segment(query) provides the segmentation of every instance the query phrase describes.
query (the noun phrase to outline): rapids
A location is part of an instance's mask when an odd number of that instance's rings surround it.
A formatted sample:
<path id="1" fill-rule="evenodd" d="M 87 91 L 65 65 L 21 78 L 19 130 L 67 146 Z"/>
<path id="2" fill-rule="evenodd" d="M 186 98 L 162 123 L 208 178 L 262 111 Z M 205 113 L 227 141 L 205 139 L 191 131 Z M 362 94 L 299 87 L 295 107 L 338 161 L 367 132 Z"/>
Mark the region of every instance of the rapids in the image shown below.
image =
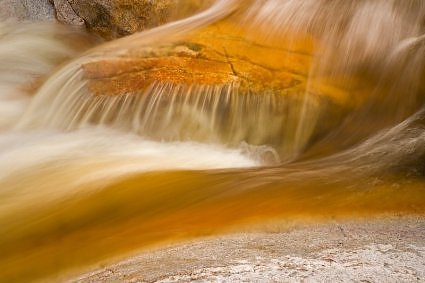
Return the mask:
<path id="1" fill-rule="evenodd" d="M 425 2 L 421 0 L 256 0 L 242 1 L 217 0 L 210 8 L 191 17 L 105 43 L 84 32 L 51 23 L 30 24 L 6 22 L 0 24 L 0 282 L 18 282 L 49 278 L 164 242 L 223 232 L 230 227 L 276 218 L 356 216 L 389 213 L 425 213 Z M 301 36 L 313 41 L 297 56 L 308 63 L 307 70 L 286 69 L 288 73 L 304 81 L 294 92 L 285 94 L 246 87 L 238 80 L 213 84 L 153 81 L 143 91 L 112 94 L 92 94 L 90 78 L 85 73 L 89 64 L 101 64 L 106 60 L 120 60 L 133 53 L 151 54 L 155 50 L 164 50 L 174 43 L 195 38 L 197 34 L 215 26 L 236 26 L 237 37 L 252 43 L 250 47 L 270 44 L 273 48 L 293 54 L 298 52 Z M 287 59 L 260 52 L 247 57 L 241 52 L 240 59 L 260 65 L 269 59 L 278 65 Z"/>

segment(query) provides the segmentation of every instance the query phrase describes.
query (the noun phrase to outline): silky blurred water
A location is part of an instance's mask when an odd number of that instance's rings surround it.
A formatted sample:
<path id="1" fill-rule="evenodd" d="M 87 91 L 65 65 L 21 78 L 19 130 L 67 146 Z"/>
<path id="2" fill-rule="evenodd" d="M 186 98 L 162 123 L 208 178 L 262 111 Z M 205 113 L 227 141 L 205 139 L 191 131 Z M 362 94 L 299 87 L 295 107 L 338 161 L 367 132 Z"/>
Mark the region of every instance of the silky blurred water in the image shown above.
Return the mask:
<path id="1" fill-rule="evenodd" d="M 0 27 L 0 281 L 31 281 L 79 268 L 161 242 L 221 232 L 230 227 L 274 218 L 355 216 L 388 213 L 423 213 L 425 209 L 425 135 L 424 118 L 425 3 L 421 0 L 304 1 L 276 0 L 222 1 L 192 17 L 109 42 L 102 43 L 83 32 L 52 24 L 31 24 L 3 23 Z M 107 59 L 116 59 L 135 50 L 155 48 L 188 38 L 210 26 L 229 22 L 242 28 L 239 37 L 256 44 L 269 44 L 292 52 L 301 36 L 312 38 L 315 43 L 309 55 L 311 63 L 305 73 L 306 87 L 292 96 L 258 92 L 242 93 L 237 83 L 210 85 L 183 85 L 159 80 L 139 94 L 97 95 L 90 93 L 83 65 Z M 333 88 L 318 94 L 317 85 L 332 81 Z M 260 62 L 268 54 L 258 53 L 255 58 Z"/>

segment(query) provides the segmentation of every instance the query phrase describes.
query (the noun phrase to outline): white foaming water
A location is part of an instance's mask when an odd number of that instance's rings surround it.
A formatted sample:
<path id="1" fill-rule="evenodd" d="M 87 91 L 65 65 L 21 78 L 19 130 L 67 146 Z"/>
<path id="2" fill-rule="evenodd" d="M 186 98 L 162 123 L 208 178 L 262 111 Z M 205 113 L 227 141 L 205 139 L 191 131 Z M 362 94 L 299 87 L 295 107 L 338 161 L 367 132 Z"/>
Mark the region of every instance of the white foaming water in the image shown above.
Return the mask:
<path id="1" fill-rule="evenodd" d="M 10 208 L 15 203 L 20 206 L 27 201 L 30 203 L 37 199 L 55 199 L 72 195 L 87 188 L 89 184 L 94 183 L 98 185 L 110 183 L 122 177 L 145 172 L 171 170 L 200 170 L 239 167 L 250 167 L 263 165 L 262 155 L 271 151 L 268 147 L 251 147 L 243 144 L 239 147 L 231 149 L 218 145 L 210 145 L 193 142 L 171 142 L 151 141 L 127 132 L 100 127 L 86 126 L 69 131 L 46 129 L 46 127 L 34 127 L 32 122 L 42 118 L 44 126 L 50 123 L 44 119 L 61 119 L 53 113 L 67 113 L 72 107 L 67 101 L 74 98 L 74 93 L 62 93 L 61 89 L 72 90 L 77 96 L 84 85 L 78 79 L 79 60 L 75 61 L 62 71 L 56 73 L 33 94 L 35 87 L 27 92 L 26 87 L 47 74 L 61 62 L 76 55 L 78 51 L 84 49 L 80 46 L 76 47 L 63 39 L 67 36 L 75 36 L 80 40 L 78 33 L 52 24 L 42 24 L 22 25 L 14 23 L 0 26 L 0 58 L 2 62 L 0 69 L 0 194 L 5 201 L 1 204 L 2 209 Z M 33 113 L 21 119 L 27 122 L 27 128 L 18 131 L 12 130 L 25 111 Z M 64 101 L 55 100 L 60 93 Z"/>
<path id="2" fill-rule="evenodd" d="M 373 79 L 374 93 L 370 93 L 369 101 L 374 104 L 374 114 L 385 115 L 385 119 L 391 122 L 386 125 L 399 123 L 417 110 L 420 92 L 418 83 L 422 80 L 424 61 L 424 38 L 425 0 L 366 0 L 358 1 L 336 0 L 331 1 L 323 0 L 306 0 L 302 1 L 284 0 L 259 0 L 254 2 L 242 19 L 242 24 L 262 30 L 263 41 L 274 40 L 278 38 L 287 36 L 288 32 L 295 35 L 305 33 L 319 39 L 320 45 L 316 51 L 318 55 L 309 73 L 310 78 L 321 76 L 350 78 L 356 72 L 363 74 Z M 365 108 L 372 108 L 368 104 Z M 398 106 L 403 103 L 403 107 Z"/>
<path id="3" fill-rule="evenodd" d="M 238 7 L 238 1 L 234 0 L 218 0 L 210 8 L 189 18 L 167 24 L 153 29 L 138 33 L 119 39 L 111 41 L 94 48 L 87 53 L 71 62 L 50 77 L 46 83 L 38 90 L 36 95 L 31 104 L 19 120 L 17 124 L 17 129 L 27 129 L 36 126 L 50 124 L 47 120 L 51 118 L 55 113 L 59 112 L 58 109 L 67 111 L 67 103 L 71 103 L 71 107 L 81 103 L 81 101 L 76 101 L 75 97 L 86 94 L 83 91 L 85 86 L 85 82 L 82 78 L 82 73 L 81 66 L 89 62 L 98 60 L 100 58 L 109 58 L 125 54 L 132 49 L 150 45 L 159 42 L 167 42 L 178 39 L 196 29 L 218 21 L 232 13 Z M 62 100 L 56 99 L 66 97 L 66 102 Z"/>
<path id="4" fill-rule="evenodd" d="M 256 156 L 255 149 L 242 148 L 236 149 L 230 149 L 220 146 L 203 144 L 192 142 L 160 142 L 147 140 L 135 135 L 109 129 L 89 127 L 72 132 L 42 131 L 19 132 L 3 133 L 0 138 L 0 198 L 7 201 L 3 202 L 0 208 L 10 208 L 17 197 L 20 201 L 15 203 L 21 205 L 26 199 L 30 202 L 36 199 L 50 200 L 74 195 L 80 193 L 90 193 L 87 189 L 93 182 L 98 187 L 138 173 L 157 171 L 178 170 L 199 170 L 241 167 L 250 167 L 263 165 L 260 159 L 261 153 Z M 268 148 L 260 148 L 264 153 Z"/>
<path id="5" fill-rule="evenodd" d="M 173 135 L 172 131 L 176 129 L 176 117 L 180 115 L 187 105 L 183 103 L 179 106 L 174 103 L 176 95 L 170 92 L 173 97 L 164 112 L 157 111 L 156 101 L 167 94 L 160 91 L 155 92 L 152 99 L 139 95 L 140 98 L 124 94 L 115 98 L 105 97 L 93 98 L 85 92 L 85 83 L 81 76 L 81 65 L 100 58 L 114 57 L 127 52 L 133 48 L 148 45 L 154 42 L 169 40 L 168 35 L 174 39 L 176 34 L 181 35 L 224 18 L 236 10 L 240 12 L 238 20 L 245 24 L 249 22 L 253 29 L 267 29 L 264 40 L 285 34 L 290 29 L 299 32 L 306 32 L 333 45 L 340 41 L 340 46 L 333 46 L 321 59 L 314 63 L 309 78 L 325 72 L 327 64 L 335 61 L 328 59 L 332 52 L 337 51 L 338 58 L 347 58 L 340 63 L 348 76 L 361 64 L 367 67 L 384 66 L 390 71 L 377 67 L 381 72 L 376 87 L 377 91 L 383 89 L 381 81 L 388 81 L 388 74 L 398 70 L 403 73 L 393 83 L 393 89 L 386 93 L 390 96 L 405 97 L 409 100 L 416 100 L 421 65 L 423 58 L 419 49 L 414 51 L 414 58 L 405 58 L 408 63 L 402 66 L 396 66 L 389 57 L 409 38 L 416 38 L 416 42 L 407 46 L 416 46 L 422 41 L 421 24 L 424 8 L 420 1 L 411 0 L 404 6 L 395 1 L 365 1 L 359 2 L 335 1 L 285 1 L 265 0 L 252 2 L 251 8 L 239 1 L 218 1 L 209 9 L 190 18 L 186 19 L 102 45 L 70 63 L 50 77 L 48 81 L 38 90 L 31 104 L 27 108 L 28 97 L 21 99 L 26 102 L 19 104 L 5 123 L 9 124 L 25 110 L 25 114 L 19 120 L 15 128 L 24 131 L 47 128 L 51 125 L 61 125 L 57 128 L 64 130 L 73 130 L 88 124 L 104 126 L 107 119 L 116 124 L 130 125 L 131 131 L 146 136 L 146 131 L 159 131 L 157 139 L 161 140 Z M 192 110 L 179 126 L 176 140 L 188 129 L 188 140 L 197 134 L 211 137 L 222 130 L 212 131 L 217 124 L 226 127 L 229 121 L 220 120 L 221 110 L 216 112 L 216 104 L 221 103 L 219 94 L 209 101 L 209 94 L 203 96 L 198 93 L 187 95 L 187 100 L 192 100 L 197 108 L 196 117 L 192 118 Z M 306 144 L 310 136 L 302 133 L 317 126 L 317 119 L 307 119 L 307 113 L 314 112 L 308 104 L 313 96 L 307 85 L 301 106 L 294 115 L 289 115 L 292 109 L 286 114 L 292 117 L 277 124 L 279 129 L 287 129 L 296 124 L 295 143 Z M 272 124 L 282 115 L 278 112 L 269 111 L 272 118 L 263 120 L 261 127 L 253 129 L 244 117 L 246 110 L 241 108 L 240 113 L 230 113 L 236 116 L 237 127 L 231 128 L 230 134 L 238 136 L 231 146 L 237 146 L 250 135 L 258 139 L 261 135 L 268 136 Z M 50 58 L 64 56 L 51 51 L 42 53 L 32 59 L 29 49 L 23 48 L 21 57 L 28 68 L 17 68 L 19 72 L 29 73 L 30 77 L 46 72 Z M 226 158 L 221 164 L 209 164 L 210 156 L 205 156 L 208 166 L 200 168 L 238 167 L 259 165 L 258 159 L 244 164 L 237 159 L 231 165 Z M 194 120 L 202 120 L 201 114 L 208 116 L 203 129 L 197 126 L 187 127 Z M 230 153 L 230 159 L 235 158 L 234 153 L 208 146 L 211 155 Z M 173 144 L 177 158 L 183 157 L 187 149 L 181 151 L 177 144 Z M 181 169 L 175 163 L 166 161 L 163 169 Z M 44 42 L 36 36 L 34 48 L 43 50 Z M 271 97 L 270 103 L 266 103 L 268 98 L 260 99 L 267 109 L 271 104 L 281 109 Z M 382 113 L 383 119 L 393 120 L 391 108 L 387 108 L 387 113 Z M 18 77 L 4 69 L 0 74 L 1 78 Z M 189 161 L 186 168 L 198 169 L 199 163 Z M 375 29 L 369 29 L 363 23 L 369 20 L 376 24 Z M 62 50 L 54 38 L 48 42 L 53 44 L 53 50 Z M 107 156 L 112 152 L 106 147 L 98 156 Z M 407 96 L 397 90 L 410 86 Z M 17 97 L 12 88 L 4 93 Z M 385 39 L 378 40 L 380 33 L 386 33 Z M 210 105 L 207 112 L 203 106 L 207 101 Z M 21 85 L 24 81 L 19 80 L 11 86 Z M 332 11 L 333 17 L 326 17 L 327 11 Z M 394 33 L 388 32 L 389 26 L 394 26 Z M 160 169 L 155 162 L 150 159 L 153 163 L 152 168 Z M 4 114 L 12 108 L 6 106 L 3 110 Z M 251 125 L 258 126 L 259 122 L 254 119 Z M 201 162 L 204 156 L 199 154 L 197 162 Z M 120 140 L 121 147 L 125 147 L 127 142 Z M 255 144 L 267 144 L 264 139 Z M 255 102 L 255 106 L 260 109 L 262 104 Z M 241 105 L 247 104 L 243 99 L 239 99 Z M 243 125 L 249 126 L 240 134 Z M 367 64 L 372 57 L 375 64 Z M 379 8 L 385 12 L 374 13 Z M 392 103 L 392 107 L 398 109 L 397 104 Z M 86 138 L 77 135 L 71 138 Z M 158 141 L 158 146 L 163 148 L 163 144 Z M 142 107 L 147 109 L 140 115 Z M 413 71 L 417 76 L 410 76 Z M 266 152 L 273 151 L 266 147 Z"/>
<path id="6" fill-rule="evenodd" d="M 343 139 L 349 140 L 347 144 L 352 145 L 384 127 L 395 125 L 416 111 L 420 93 L 420 84 L 424 58 L 420 44 L 422 36 L 422 18 L 425 12 L 423 1 L 407 0 L 404 5 L 397 1 L 370 0 L 357 2 L 340 0 L 332 1 L 291 1 L 259 0 L 251 2 L 252 6 L 236 1 L 218 1 L 209 9 L 192 17 L 101 45 L 75 60 L 49 78 L 47 82 L 37 93 L 31 104 L 19 121 L 16 128 L 22 130 L 52 126 L 69 130 L 87 122 L 103 125 L 109 118 L 135 132 L 166 139 L 171 136 L 176 137 L 170 140 L 191 139 L 206 142 L 228 143 L 234 146 L 243 141 L 258 145 L 265 144 L 275 146 L 276 141 L 281 142 L 283 151 L 290 161 L 299 157 L 320 125 L 319 119 L 326 108 L 317 106 L 313 81 L 322 78 L 339 78 L 348 80 L 357 74 L 367 73 L 371 78 L 371 89 L 361 111 L 346 114 L 352 115 L 349 127 L 362 128 L 372 109 L 373 115 L 379 116 L 375 125 L 370 122 L 370 132 L 348 135 L 342 130 Z M 251 108 L 236 107 L 232 108 L 232 118 L 221 122 L 222 109 L 230 105 L 222 102 L 216 94 L 208 102 L 212 111 L 196 105 L 197 101 L 204 101 L 198 91 L 193 95 L 185 93 L 188 99 L 194 95 L 192 106 L 185 102 L 177 106 L 174 98 L 179 86 L 174 86 L 167 91 L 172 97 L 165 110 L 157 111 L 157 106 L 164 103 L 164 91 L 167 87 L 167 82 L 157 82 L 160 87 L 152 86 L 154 92 L 151 99 L 144 99 L 146 94 L 123 94 L 119 97 L 93 97 L 87 92 L 81 69 L 82 65 L 101 59 L 116 58 L 132 50 L 174 40 L 198 28 L 218 21 L 228 16 L 236 10 L 238 24 L 250 26 L 254 30 L 263 29 L 264 41 L 295 33 L 309 34 L 327 46 L 319 46 L 316 51 L 321 56 L 315 56 L 307 76 L 307 86 L 296 101 L 285 110 L 273 100 L 272 104 L 280 111 L 264 111 L 266 119 L 253 119 L 253 123 L 247 123 L 245 112 L 255 113 L 250 109 L 265 109 L 270 106 L 264 93 L 259 94 L 265 98 L 258 103 L 249 97 L 239 99 L 239 105 L 252 104 Z M 399 52 L 400 44 L 411 38 L 417 39 L 411 46 L 415 47 L 412 52 Z M 218 131 L 222 135 L 222 129 L 216 130 L 217 123 L 221 128 L 236 125 L 227 129 L 232 138 L 216 138 Z M 191 107 L 190 114 L 197 111 L 196 117 L 182 118 L 181 109 Z M 374 29 L 364 24 L 370 22 Z M 199 87 L 191 84 L 185 88 Z M 249 30 L 245 36 L 251 37 Z M 199 85 L 200 90 L 207 88 Z M 388 87 L 388 80 L 393 83 Z M 256 113 L 253 117 L 262 116 Z M 404 107 L 398 107 L 401 102 Z"/>
<path id="7" fill-rule="evenodd" d="M 270 209 L 285 213 L 287 209 L 316 214 L 323 210 L 337 215 L 341 208 L 365 210 L 377 206 L 377 211 L 388 212 L 400 204 L 402 211 L 409 211 L 412 204 L 423 212 L 423 179 L 408 192 L 393 190 L 387 201 L 375 198 L 374 187 L 363 187 L 361 183 L 388 173 L 403 174 L 409 166 L 418 172 L 415 176 L 424 177 L 423 159 L 425 155 L 424 111 L 405 119 L 421 107 L 421 102 L 411 103 L 423 94 L 423 36 L 425 8 L 423 0 L 265 0 L 239 1 L 219 0 L 209 9 L 193 17 L 101 45 L 82 55 L 47 76 L 56 65 L 78 53 L 64 45 L 64 35 L 43 27 L 38 33 L 35 27 L 0 32 L 0 110 L 0 244 L 0 282 L 19 282 L 33 280 L 72 267 L 90 263 L 159 240 L 158 235 L 172 236 L 189 232 L 200 223 L 209 231 L 222 221 L 227 225 L 248 219 Z M 229 91 L 235 85 L 189 86 L 194 90 L 180 93 L 181 87 L 160 80 L 151 86 L 149 95 L 121 93 L 116 96 L 95 96 L 87 91 L 81 66 L 96 60 L 116 58 L 142 46 L 173 42 L 177 37 L 223 19 L 247 28 L 246 39 L 262 30 L 264 37 L 254 39 L 260 44 L 279 39 L 289 29 L 324 43 L 316 48 L 311 68 L 302 73 L 308 86 L 296 93 L 296 104 L 284 105 L 275 96 L 262 93 L 241 97 Z M 334 75 L 349 78 L 358 73 L 364 74 L 373 86 L 367 95 L 365 106 L 349 110 L 352 115 L 336 119 L 344 130 L 327 127 L 319 114 L 324 111 L 316 101 L 310 85 L 314 79 Z M 276 151 L 269 146 L 267 136 L 286 138 L 279 133 L 288 133 L 301 157 L 293 163 L 269 168 L 250 168 L 270 164 L 266 157 L 274 157 Z M 195 142 L 194 135 L 207 136 L 202 142 L 211 142 L 210 137 L 225 133 L 237 138 L 227 145 L 228 137 L 218 139 L 215 145 Z M 46 75 L 46 81 L 40 88 L 30 85 Z M 322 128 L 327 133 L 311 136 L 313 128 Z M 344 138 L 362 142 L 344 147 Z M 290 37 L 282 48 L 292 53 Z M 148 130 L 157 141 L 147 140 Z M 182 134 L 186 134 L 184 142 L 178 141 Z M 257 52 L 260 60 L 267 54 Z M 227 168 L 249 168 L 239 171 Z"/>
<path id="8" fill-rule="evenodd" d="M 0 122 L 0 130 L 11 125 L 18 120 L 31 100 L 30 89 L 35 87 L 37 81 L 50 72 L 60 63 L 78 54 L 78 52 L 88 48 L 90 44 L 88 38 L 78 30 L 66 29 L 58 25 L 50 23 L 25 24 L 12 22 L 0 23 L 0 111 L 1 115 Z M 75 38 L 79 44 L 74 44 L 65 40 Z"/>
<path id="9" fill-rule="evenodd" d="M 308 87 L 296 107 L 290 107 L 287 113 L 280 113 L 285 108 L 275 97 L 264 94 L 258 97 L 245 95 L 241 98 L 230 91 L 238 88 L 231 86 L 190 86 L 179 100 L 177 93 L 188 86 L 174 86 L 167 88 L 166 82 L 151 86 L 152 94 L 125 94 L 115 97 L 90 96 L 82 77 L 81 65 L 100 58 L 115 57 L 132 49 L 176 38 L 200 27 L 216 22 L 238 10 L 237 20 L 256 29 L 265 29 L 263 41 L 285 35 L 289 30 L 313 35 L 332 46 L 313 65 L 307 77 L 341 72 L 348 76 L 357 69 L 363 67 L 380 71 L 376 85 L 376 94 L 384 89 L 387 96 L 382 103 L 386 111 L 378 114 L 391 121 L 395 113 L 404 111 L 411 113 L 418 92 L 423 61 L 423 33 L 421 20 L 424 15 L 424 5 L 422 1 L 410 0 L 401 5 L 398 1 L 369 0 L 360 2 L 338 1 L 295 1 L 257 0 L 249 6 L 237 1 L 218 1 L 209 9 L 192 17 L 102 45 L 71 62 L 49 77 L 32 98 L 24 88 L 52 70 L 54 66 L 77 54 L 77 49 L 63 41 L 62 37 L 74 33 L 51 25 L 0 25 L 0 58 L 3 64 L 0 68 L 0 130 L 4 131 L 1 136 L 0 165 L 3 193 L 19 192 L 19 188 L 35 186 L 33 177 L 21 178 L 21 182 L 16 182 L 17 176 L 48 176 L 39 183 L 50 193 L 59 186 L 72 187 L 86 183 L 115 178 L 127 174 L 161 170 L 210 169 L 266 165 L 267 155 L 276 161 L 276 151 L 267 145 L 269 136 L 278 141 L 280 135 L 295 136 L 294 144 L 305 145 L 309 137 L 302 132 L 310 133 L 317 123 L 317 115 L 307 119 L 312 110 L 308 103 L 313 96 Z M 332 55 L 342 59 L 336 69 L 327 70 Z M 394 79 L 389 91 L 383 84 L 393 77 L 395 71 L 401 74 Z M 211 145 L 191 142 L 191 139 L 216 143 Z M 394 102 L 407 97 L 403 108 Z M 358 124 L 366 116 L 364 111 L 360 111 Z M 367 27 L 366 22 L 374 22 L 373 28 Z M 147 136 L 155 137 L 157 141 L 148 141 Z M 252 146 L 242 141 L 251 141 L 258 146 Z M 229 108 L 229 113 L 223 114 L 224 106 Z M 12 132 L 6 130 L 12 127 L 20 131 Z M 288 152 L 298 147 L 290 144 Z M 118 131 L 104 128 L 113 125 Z M 68 178 L 67 184 L 63 186 L 63 178 Z M 161 108 L 157 105 L 166 103 L 167 107 Z M 169 142 L 174 140 L 185 140 L 188 142 Z M 249 98 L 253 107 L 247 108 Z M 331 10 L 332 17 L 325 16 Z M 293 125 L 297 125 L 293 134 Z M 252 113 L 248 118 L 246 112 Z"/>

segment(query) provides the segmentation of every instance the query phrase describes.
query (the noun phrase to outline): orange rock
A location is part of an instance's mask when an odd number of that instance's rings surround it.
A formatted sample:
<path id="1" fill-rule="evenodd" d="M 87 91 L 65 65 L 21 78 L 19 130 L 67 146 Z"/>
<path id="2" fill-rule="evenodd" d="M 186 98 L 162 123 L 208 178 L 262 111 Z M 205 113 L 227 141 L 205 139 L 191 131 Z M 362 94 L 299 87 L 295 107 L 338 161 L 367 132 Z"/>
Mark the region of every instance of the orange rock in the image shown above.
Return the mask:
<path id="1" fill-rule="evenodd" d="M 149 85 L 155 82 L 168 82 L 187 85 L 195 84 L 200 85 L 211 85 L 237 83 L 241 90 L 252 92 L 271 91 L 284 94 L 293 90 L 300 91 L 304 89 L 309 68 L 312 58 L 312 42 L 308 39 L 304 39 L 290 49 L 281 48 L 271 45 L 264 45 L 244 37 L 230 23 L 224 22 L 203 29 L 189 36 L 186 40 L 160 46 L 134 50 L 127 55 L 110 59 L 104 59 L 89 63 L 83 66 L 86 78 L 90 79 L 90 88 L 94 94 L 114 95 L 126 93 L 140 92 Z"/>

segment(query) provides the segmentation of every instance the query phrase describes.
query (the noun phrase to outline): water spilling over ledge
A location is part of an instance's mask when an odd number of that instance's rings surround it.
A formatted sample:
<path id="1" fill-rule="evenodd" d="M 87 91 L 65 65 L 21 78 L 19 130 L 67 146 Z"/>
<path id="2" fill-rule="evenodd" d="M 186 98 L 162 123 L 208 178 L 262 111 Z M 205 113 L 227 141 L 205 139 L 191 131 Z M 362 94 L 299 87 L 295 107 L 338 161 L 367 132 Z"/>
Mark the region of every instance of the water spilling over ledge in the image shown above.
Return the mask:
<path id="1" fill-rule="evenodd" d="M 0 209 L 0 281 L 18 281 L 41 278 L 161 242 L 219 232 L 238 224 L 282 217 L 313 217 L 425 212 L 425 103 L 425 26 L 425 4 L 421 1 L 316 1 L 223 1 L 190 17 L 102 44 L 84 33 L 51 24 L 26 26 L 5 24 L 0 26 Z"/>

